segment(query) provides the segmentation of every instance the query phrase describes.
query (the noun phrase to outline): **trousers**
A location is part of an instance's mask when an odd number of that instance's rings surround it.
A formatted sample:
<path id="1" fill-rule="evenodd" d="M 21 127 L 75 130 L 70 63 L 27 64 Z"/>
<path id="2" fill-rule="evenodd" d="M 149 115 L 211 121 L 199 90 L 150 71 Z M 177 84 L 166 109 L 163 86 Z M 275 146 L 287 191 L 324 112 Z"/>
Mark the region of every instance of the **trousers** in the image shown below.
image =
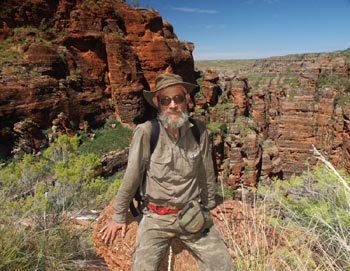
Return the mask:
<path id="1" fill-rule="evenodd" d="M 197 260 L 200 271 L 234 271 L 233 262 L 225 242 L 214 223 L 207 231 L 194 234 L 190 234 L 184 231 L 179 225 L 176 214 L 160 215 L 154 212 L 148 211 L 144 215 L 138 228 L 136 239 L 136 244 L 133 259 L 132 271 L 158 271 L 159 266 L 169 247 L 171 239 L 178 238 L 193 254 Z"/>

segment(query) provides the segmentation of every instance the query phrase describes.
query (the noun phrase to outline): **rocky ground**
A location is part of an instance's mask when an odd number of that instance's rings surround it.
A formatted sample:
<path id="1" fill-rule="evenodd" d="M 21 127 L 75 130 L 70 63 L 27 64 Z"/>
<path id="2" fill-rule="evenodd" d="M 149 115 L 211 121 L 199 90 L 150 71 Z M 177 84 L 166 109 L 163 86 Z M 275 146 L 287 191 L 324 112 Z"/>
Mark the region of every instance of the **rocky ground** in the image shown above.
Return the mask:
<path id="1" fill-rule="evenodd" d="M 216 224 L 222 233 L 229 247 L 230 253 L 234 259 L 239 256 L 238 253 L 244 253 L 248 249 L 258 249 L 262 247 L 267 248 L 277 241 L 276 234 L 270 237 L 267 244 L 266 237 L 268 230 L 257 223 L 257 216 L 253 208 L 249 205 L 237 200 L 225 200 L 222 206 L 224 206 L 228 212 L 224 216 L 224 221 L 215 220 Z M 128 229 L 125 239 L 118 236 L 112 245 L 106 245 L 101 239 L 101 235 L 99 231 L 107 222 L 110 218 L 113 211 L 110 204 L 101 214 L 97 222 L 95 223 L 93 237 L 97 252 L 105 261 L 108 266 L 109 270 L 118 271 L 129 270 L 132 262 L 132 255 L 137 228 L 137 224 L 129 214 L 128 219 Z M 172 249 L 171 262 L 171 270 L 176 271 L 197 271 L 198 267 L 194 258 L 188 250 L 177 240 L 173 240 L 171 244 Z M 169 252 L 164 259 L 159 270 L 168 270 Z"/>

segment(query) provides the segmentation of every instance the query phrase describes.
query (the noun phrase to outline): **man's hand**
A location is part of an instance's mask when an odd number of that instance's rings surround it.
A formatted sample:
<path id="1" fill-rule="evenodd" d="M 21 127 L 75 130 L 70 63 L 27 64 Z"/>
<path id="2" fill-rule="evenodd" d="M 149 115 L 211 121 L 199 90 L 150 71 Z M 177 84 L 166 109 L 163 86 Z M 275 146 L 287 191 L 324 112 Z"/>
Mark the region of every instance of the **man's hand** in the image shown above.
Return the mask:
<path id="1" fill-rule="evenodd" d="M 216 205 L 216 207 L 210 210 L 210 214 L 214 217 L 220 220 L 221 222 L 223 219 L 222 215 L 221 217 L 221 212 L 218 205 L 217 207 Z"/>
<path id="2" fill-rule="evenodd" d="M 124 239 L 126 232 L 126 227 L 127 229 L 126 223 L 122 224 L 120 224 L 116 222 L 113 220 L 112 219 L 109 223 L 100 230 L 100 233 L 104 233 L 103 234 L 101 238 L 106 244 L 111 243 L 113 242 L 116 237 L 116 235 L 117 231 L 121 229 L 121 235 Z"/>
<path id="3" fill-rule="evenodd" d="M 230 204 L 220 203 L 222 204 L 218 205 L 214 208 L 210 210 L 210 214 L 214 217 L 221 221 L 223 221 L 224 217 L 222 216 L 225 214 L 231 214 L 233 210 L 233 206 L 230 205 Z"/>

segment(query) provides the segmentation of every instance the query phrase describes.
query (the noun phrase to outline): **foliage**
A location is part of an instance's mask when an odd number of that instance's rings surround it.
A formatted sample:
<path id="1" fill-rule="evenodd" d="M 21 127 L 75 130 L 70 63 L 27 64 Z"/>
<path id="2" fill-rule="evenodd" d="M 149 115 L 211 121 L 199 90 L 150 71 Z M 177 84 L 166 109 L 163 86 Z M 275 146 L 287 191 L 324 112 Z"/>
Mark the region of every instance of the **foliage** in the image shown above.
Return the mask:
<path id="1" fill-rule="evenodd" d="M 334 106 L 338 105 L 342 106 L 346 105 L 350 105 L 350 96 L 345 94 L 338 93 L 335 97 L 334 100 Z"/>
<path id="2" fill-rule="evenodd" d="M 93 153 L 100 156 L 110 151 L 115 150 L 120 150 L 128 146 L 130 142 L 132 134 L 132 130 L 124 127 L 117 121 L 113 119 L 108 120 L 103 128 L 94 131 L 95 136 L 94 140 L 85 140 L 78 149 L 84 153 Z"/>
<path id="3" fill-rule="evenodd" d="M 45 32 L 47 33 L 53 30 L 46 29 L 45 19 L 43 19 L 40 24 L 39 28 L 31 27 L 19 27 L 13 29 L 13 35 L 9 37 L 4 40 L 0 41 L 0 46 L 3 50 L 0 50 L 0 65 L 1 73 L 5 75 L 5 78 L 13 75 L 19 78 L 24 78 L 28 77 L 31 78 L 37 76 L 41 74 L 37 66 L 30 63 L 25 63 L 24 58 L 24 51 L 30 44 L 35 43 L 40 43 L 48 46 L 52 46 L 52 41 L 49 41 L 43 38 Z"/>
<path id="4" fill-rule="evenodd" d="M 347 62 L 350 62 L 350 48 L 345 49 L 347 50 L 340 51 L 340 55 L 345 58 L 346 63 Z"/>
<path id="5" fill-rule="evenodd" d="M 122 172 L 117 172 L 117 173 L 107 178 L 106 182 L 109 184 L 108 189 L 105 194 L 105 197 L 108 199 L 114 198 L 120 186 L 122 178 L 124 173 Z"/>
<path id="6" fill-rule="evenodd" d="M 40 230 L 36 228 L 25 228 L 21 225 L 12 223 L 10 226 L 4 226 L 0 228 L 0 242 L 1 246 L 0 255 L 0 270 L 21 270 L 25 271 L 32 270 L 79 270 L 74 258 L 88 257 L 94 254 L 93 247 L 83 240 L 89 238 L 90 233 L 84 229 L 74 228 L 63 225 L 59 225 L 50 227 L 45 230 Z"/>
<path id="7" fill-rule="evenodd" d="M 5 61 L 12 62 L 23 58 L 23 50 L 21 50 L 21 45 L 23 44 L 14 43 L 13 38 L 10 37 L 0 42 L 0 45 L 2 49 L 0 52 L 1 62 L 7 62 Z"/>
<path id="8" fill-rule="evenodd" d="M 320 74 L 316 82 L 316 84 L 317 88 L 332 87 L 343 91 L 348 92 L 350 91 L 350 83 L 347 77 L 341 76 L 337 74 L 333 71 L 323 70 Z"/>
<path id="9" fill-rule="evenodd" d="M 256 133 L 255 131 L 257 130 L 258 126 L 256 122 L 248 117 L 240 116 L 235 119 L 234 125 L 238 127 L 240 130 L 240 134 L 241 136 L 245 136 L 250 133 Z"/>
<path id="10" fill-rule="evenodd" d="M 225 135 L 227 132 L 227 125 L 225 123 L 215 122 L 211 122 L 206 125 L 209 135 L 214 134 L 220 134 Z"/>
<path id="11" fill-rule="evenodd" d="M 269 186 L 259 186 L 259 192 L 264 202 L 263 206 L 272 223 L 280 230 L 285 231 L 292 228 L 303 234 L 303 238 L 296 236 L 291 236 L 289 241 L 303 245 L 303 249 L 299 254 L 309 255 L 308 260 L 312 262 L 313 270 L 317 267 L 324 266 L 324 270 L 347 270 L 350 266 L 350 238 L 350 191 L 338 181 L 337 177 L 325 167 L 319 166 L 312 171 L 304 174 L 299 177 L 293 177 L 289 180 L 282 181 L 277 179 Z M 350 184 L 349 177 L 343 173 L 344 178 L 348 184 Z M 293 262 L 288 262 L 289 266 L 293 266 Z M 332 269 L 325 268 L 326 267 L 332 266 Z"/>
<path id="12" fill-rule="evenodd" d="M 139 4 L 139 0 L 131 0 L 131 3 L 134 8 L 138 8 L 140 5 Z"/>
<path id="13" fill-rule="evenodd" d="M 97 155 L 90 153 L 80 153 L 78 148 L 80 140 L 79 136 L 69 137 L 64 135 L 56 139 L 44 153 L 43 156 L 34 158 L 26 154 L 21 161 L 12 161 L 0 169 L 0 207 L 2 211 L 0 218 L 0 241 L 1 246 L 0 259 L 0 270 L 56 270 L 79 269 L 76 260 L 95 254 L 92 244 L 88 241 L 91 235 L 90 228 L 72 227 L 71 218 L 76 213 L 93 208 L 97 208 L 102 204 L 106 204 L 118 188 L 120 181 L 116 179 L 107 181 L 97 175 L 96 170 L 100 163 Z"/>
<path id="14" fill-rule="evenodd" d="M 216 105 L 215 108 L 217 110 L 217 114 L 220 116 L 225 116 L 226 111 L 228 111 L 236 107 L 237 105 L 233 103 L 229 102 L 224 102 L 226 103 L 218 104 Z"/>
<path id="15" fill-rule="evenodd" d="M 195 68 L 198 70 L 204 71 L 211 70 L 227 70 L 242 71 L 251 70 L 251 69 L 256 62 L 258 60 L 252 59 L 238 59 L 234 60 L 205 60 L 195 61 Z"/>

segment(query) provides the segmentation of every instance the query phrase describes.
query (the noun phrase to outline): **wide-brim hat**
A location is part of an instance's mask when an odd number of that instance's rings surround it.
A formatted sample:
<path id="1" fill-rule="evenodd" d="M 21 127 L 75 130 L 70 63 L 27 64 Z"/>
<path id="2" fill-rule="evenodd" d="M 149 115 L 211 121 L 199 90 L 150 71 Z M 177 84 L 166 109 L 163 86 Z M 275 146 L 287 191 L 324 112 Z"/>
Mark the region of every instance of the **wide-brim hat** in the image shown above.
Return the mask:
<path id="1" fill-rule="evenodd" d="M 189 95 L 197 86 L 197 85 L 186 82 L 184 82 L 181 76 L 174 74 L 169 73 L 165 73 L 156 77 L 155 82 L 155 89 L 150 91 L 145 90 L 144 89 L 143 94 L 147 102 L 154 107 L 156 107 L 156 106 L 153 102 L 153 98 L 157 92 L 167 87 L 173 86 L 176 85 L 182 85 L 186 90 Z"/>

